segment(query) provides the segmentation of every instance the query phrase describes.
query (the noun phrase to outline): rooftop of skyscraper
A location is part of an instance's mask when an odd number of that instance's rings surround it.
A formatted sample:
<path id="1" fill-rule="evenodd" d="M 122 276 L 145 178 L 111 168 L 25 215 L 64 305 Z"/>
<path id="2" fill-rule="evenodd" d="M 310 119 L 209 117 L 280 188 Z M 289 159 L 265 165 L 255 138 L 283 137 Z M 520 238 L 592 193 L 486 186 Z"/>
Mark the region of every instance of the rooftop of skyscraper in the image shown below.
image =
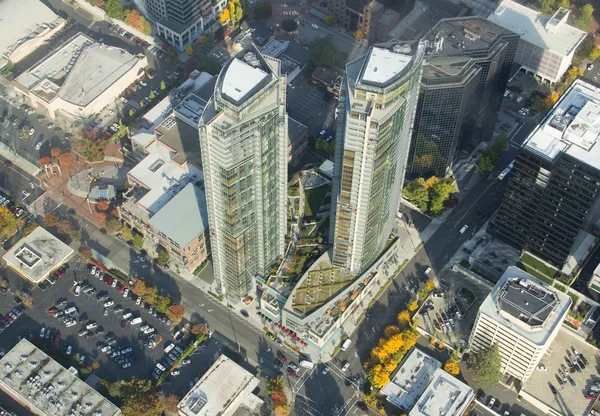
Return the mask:
<path id="1" fill-rule="evenodd" d="M 562 152 L 595 168 L 600 169 L 600 147 L 598 143 L 600 135 L 600 87 L 585 80 L 577 79 L 558 101 L 549 112 L 538 127 L 532 132 L 523 145 L 527 149 L 542 155 L 547 158 L 553 160 Z"/>
<path id="2" fill-rule="evenodd" d="M 485 315 L 522 336 L 535 344 L 544 344 L 557 325 L 561 325 L 566 314 L 572 303 L 571 298 L 567 295 L 543 283 L 524 271 L 516 267 L 509 267 L 502 276 L 481 306 L 479 312 Z"/>

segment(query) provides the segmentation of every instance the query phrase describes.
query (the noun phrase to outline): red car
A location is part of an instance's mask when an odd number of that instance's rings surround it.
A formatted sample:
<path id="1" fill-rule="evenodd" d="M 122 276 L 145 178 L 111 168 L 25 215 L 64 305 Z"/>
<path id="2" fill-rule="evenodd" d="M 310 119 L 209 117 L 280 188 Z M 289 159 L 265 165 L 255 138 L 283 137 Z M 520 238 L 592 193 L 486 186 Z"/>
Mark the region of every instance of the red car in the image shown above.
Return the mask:
<path id="1" fill-rule="evenodd" d="M 285 363 L 287 360 L 287 358 L 279 351 L 278 350 L 277 355 L 278 359 L 283 363 Z"/>
<path id="2" fill-rule="evenodd" d="M 53 274 L 58 278 L 59 278 L 63 276 L 63 273 L 61 271 L 57 271 Z"/>
<path id="3" fill-rule="evenodd" d="M 287 370 L 287 374 L 291 376 L 296 378 L 298 377 L 297 374 L 292 368 L 288 367 Z"/>
<path id="4" fill-rule="evenodd" d="M 10 315 L 5 315 L 4 319 L 10 324 L 15 321 L 14 320 L 14 319 L 9 316 Z"/>
<path id="5" fill-rule="evenodd" d="M 125 291 L 125 287 L 124 285 L 120 285 L 120 286 L 119 290 L 121 294 Z"/>
<path id="6" fill-rule="evenodd" d="M 103 134 L 107 137 L 111 137 L 112 135 L 113 134 L 109 131 L 107 131 Z"/>

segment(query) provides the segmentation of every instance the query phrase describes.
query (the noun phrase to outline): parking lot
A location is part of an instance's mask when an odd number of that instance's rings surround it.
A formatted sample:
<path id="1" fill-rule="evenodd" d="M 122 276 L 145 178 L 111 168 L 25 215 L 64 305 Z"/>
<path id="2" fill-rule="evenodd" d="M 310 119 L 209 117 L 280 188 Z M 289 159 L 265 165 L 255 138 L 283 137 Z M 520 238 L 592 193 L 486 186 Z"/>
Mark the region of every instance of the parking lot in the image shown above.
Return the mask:
<path id="1" fill-rule="evenodd" d="M 97 372 L 100 377 L 112 377 L 126 378 L 133 376 L 148 378 L 156 361 L 163 357 L 165 344 L 173 338 L 166 324 L 136 304 L 132 296 L 124 297 L 117 288 L 107 286 L 105 282 L 91 275 L 87 263 L 77 258 L 71 262 L 71 267 L 54 285 L 48 284 L 45 289 L 33 288 L 10 270 L 5 271 L 10 284 L 10 291 L 1 295 L 0 314 L 6 315 L 15 305 L 13 293 L 26 287 L 32 291 L 34 299 L 34 306 L 27 309 L 19 319 L 0 334 L 0 348 L 9 349 L 18 341 L 18 337 L 32 336 L 34 339 L 39 338 L 41 329 L 45 328 L 44 332 L 53 331 L 53 335 L 60 334 L 59 346 L 65 349 L 72 347 L 71 355 L 86 356 L 85 364 L 89 365 L 96 360 L 100 365 Z M 135 357 L 130 368 L 122 368 L 122 364 L 108 357 L 101 349 L 112 334 L 116 341 L 112 348 L 120 347 L 121 349 L 131 347 Z M 73 316 L 77 323 L 69 328 L 60 320 L 48 313 L 48 310 L 60 300 L 64 299 L 66 304 L 57 309 L 63 312 L 73 306 L 78 310 Z M 151 349 L 143 346 L 141 342 L 149 337 L 140 335 L 140 328 L 146 325 L 155 328 L 156 339 L 162 339 L 155 348 Z M 73 290 L 75 280 L 83 285 L 89 284 L 96 289 L 93 293 L 87 294 L 82 291 L 77 297 Z M 140 317 L 142 322 L 137 325 L 133 325 L 122 317 L 129 312 L 133 318 Z M 90 335 L 83 335 L 83 329 L 90 324 L 95 324 L 95 328 L 90 328 Z M 109 298 L 98 301 L 98 294 L 106 294 Z M 104 308 L 104 302 L 113 300 L 114 305 Z"/>

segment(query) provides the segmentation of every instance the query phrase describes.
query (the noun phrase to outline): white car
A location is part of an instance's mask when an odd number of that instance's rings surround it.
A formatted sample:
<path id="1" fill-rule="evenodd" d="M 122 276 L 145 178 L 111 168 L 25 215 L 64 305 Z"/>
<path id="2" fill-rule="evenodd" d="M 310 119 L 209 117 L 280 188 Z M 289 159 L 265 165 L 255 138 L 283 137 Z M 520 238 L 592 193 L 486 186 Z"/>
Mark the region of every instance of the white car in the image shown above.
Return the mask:
<path id="1" fill-rule="evenodd" d="M 143 86 L 146 87 L 147 85 L 148 84 L 144 81 L 142 79 L 139 83 Z"/>
<path id="2" fill-rule="evenodd" d="M 97 323 L 96 322 L 92 322 L 87 325 L 86 324 L 86 329 L 91 330 L 89 329 L 93 329 L 97 327 Z"/>
<path id="3" fill-rule="evenodd" d="M 545 365 L 543 364 L 541 364 L 536 367 L 536 369 L 539 371 L 543 371 L 543 372 L 547 371 L 547 369 Z"/>
<path id="4" fill-rule="evenodd" d="M 152 327 L 150 327 L 143 331 L 144 334 L 149 334 L 155 332 L 155 329 Z"/>
<path id="5" fill-rule="evenodd" d="M 349 362 L 346 362 L 341 369 L 342 371 L 343 372 L 344 372 L 349 368 L 350 364 Z"/>
<path id="6" fill-rule="evenodd" d="M 424 274 L 425 272 L 425 275 L 427 275 L 432 271 L 431 267 L 429 267 L 425 270 Z"/>
<path id="7" fill-rule="evenodd" d="M 31 128 L 29 132 L 29 135 L 32 136 L 33 136 L 34 132 L 35 134 L 35 129 L 33 128 Z"/>
<path id="8" fill-rule="evenodd" d="M 489 402 L 488 405 L 489 408 L 492 408 L 494 405 L 496 401 L 496 399 L 492 397 Z"/>
<path id="9" fill-rule="evenodd" d="M 81 287 L 80 285 L 76 285 L 75 289 L 74 290 L 74 294 L 75 296 L 79 296 L 81 292 Z"/>
<path id="10" fill-rule="evenodd" d="M 114 305 L 114 301 L 113 300 L 109 300 L 104 303 L 104 307 L 107 308 Z"/>
<path id="11" fill-rule="evenodd" d="M 123 297 L 127 297 L 129 293 L 129 289 L 127 288 L 126 288 L 123 293 Z M 136 299 L 136 304 L 139 305 L 139 304 L 138 300 L 141 301 L 141 297 L 140 299 L 139 296 L 137 301 Z"/>
<path id="12" fill-rule="evenodd" d="M 140 305 L 141 303 L 142 298 L 138 296 L 135 303 L 136 305 Z M 125 297 L 125 292 L 128 292 L 128 289 L 125 289 L 124 295 Z"/>
<path id="13" fill-rule="evenodd" d="M 122 367 L 123 369 L 124 367 L 124 369 L 129 367 L 131 366 L 131 362 L 127 362 L 123 364 Z"/>
<path id="14" fill-rule="evenodd" d="M 66 350 L 66 354 L 69 355 L 72 353 L 72 347 L 73 346 L 69 345 Z"/>
<path id="15" fill-rule="evenodd" d="M 97 267 L 95 266 L 93 266 L 91 270 L 91 275 L 95 275 L 96 273 Z"/>
<path id="16" fill-rule="evenodd" d="M 325 366 L 322 372 L 323 375 L 326 375 L 329 371 L 330 370 L 329 366 Z"/>
<path id="17" fill-rule="evenodd" d="M 460 229 L 460 233 L 463 234 L 465 233 L 468 228 L 468 225 L 465 225 Z"/>
<path id="18" fill-rule="evenodd" d="M 313 29 L 318 30 L 319 28 L 319 26 L 318 25 L 313 23 L 311 26 Z"/>
<path id="19" fill-rule="evenodd" d="M 41 141 L 37 143 L 36 142 L 35 149 L 36 150 L 40 150 L 41 147 L 43 143 Z"/>

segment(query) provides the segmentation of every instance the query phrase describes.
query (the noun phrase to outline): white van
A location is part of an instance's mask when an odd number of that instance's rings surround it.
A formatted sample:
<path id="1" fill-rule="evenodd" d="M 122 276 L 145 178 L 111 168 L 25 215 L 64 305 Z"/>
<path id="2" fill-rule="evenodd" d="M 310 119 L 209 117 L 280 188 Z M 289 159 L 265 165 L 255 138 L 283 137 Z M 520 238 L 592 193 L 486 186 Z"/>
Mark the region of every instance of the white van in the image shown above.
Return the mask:
<path id="1" fill-rule="evenodd" d="M 172 343 L 168 345 L 164 348 L 165 353 L 169 353 L 175 346 L 175 345 L 176 344 Z"/>
<path id="2" fill-rule="evenodd" d="M 138 317 L 131 320 L 131 325 L 133 325 L 140 324 L 142 322 L 142 318 L 140 317 Z"/>
<path id="3" fill-rule="evenodd" d="M 310 369 L 314 368 L 314 364 L 310 361 L 304 360 L 300 360 L 299 363 L 300 366 Z"/>
<path id="4" fill-rule="evenodd" d="M 351 341 L 350 339 L 346 339 L 343 344 L 341 348 L 341 351 L 346 351 L 349 347 L 351 345 Z"/>
<path id="5" fill-rule="evenodd" d="M 73 306 L 68 308 L 64 311 L 66 315 L 71 315 L 77 312 L 77 308 Z"/>

